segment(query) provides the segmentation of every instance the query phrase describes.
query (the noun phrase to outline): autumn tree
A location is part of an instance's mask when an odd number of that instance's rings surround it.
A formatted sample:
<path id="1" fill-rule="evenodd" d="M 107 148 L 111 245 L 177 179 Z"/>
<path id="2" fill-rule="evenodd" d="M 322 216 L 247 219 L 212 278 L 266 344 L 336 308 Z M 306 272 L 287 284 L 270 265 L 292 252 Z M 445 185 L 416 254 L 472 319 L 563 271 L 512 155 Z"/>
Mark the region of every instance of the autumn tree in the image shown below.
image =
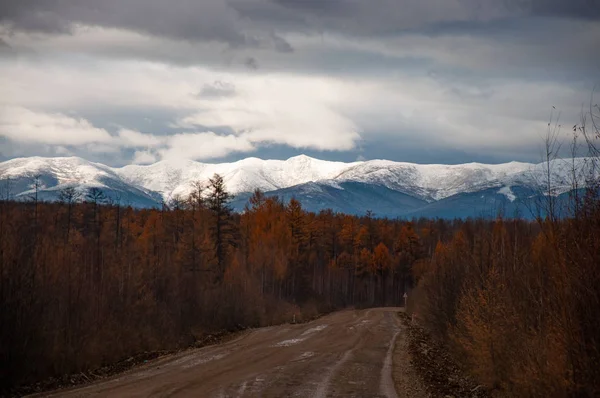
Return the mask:
<path id="1" fill-rule="evenodd" d="M 262 192 L 257 190 L 250 199 L 245 213 L 242 217 L 242 222 L 247 235 L 247 258 L 251 271 L 259 277 L 261 295 L 272 294 L 281 295 L 283 282 L 288 274 L 290 254 L 294 251 L 291 248 L 291 231 L 288 224 L 286 209 L 282 202 L 277 198 L 272 197 L 266 198 Z"/>
<path id="2" fill-rule="evenodd" d="M 380 286 L 379 290 L 381 294 L 381 304 L 384 305 L 386 304 L 386 283 L 387 277 L 391 268 L 392 263 L 392 259 L 388 247 L 383 243 L 379 243 L 375 248 L 373 255 L 373 271 L 377 276 L 380 281 Z"/>
<path id="3" fill-rule="evenodd" d="M 286 210 L 286 217 L 290 233 L 291 241 L 289 259 L 290 257 L 291 285 L 291 292 L 294 296 L 298 288 L 302 293 L 306 293 L 306 283 L 307 279 L 306 272 L 305 249 L 307 241 L 307 235 L 304 212 L 299 201 L 293 197 L 288 204 Z"/>
<path id="4" fill-rule="evenodd" d="M 397 299 L 399 300 L 401 293 L 405 293 L 408 288 L 412 286 L 412 267 L 422 256 L 422 248 L 421 239 L 414 229 L 414 224 L 409 222 L 402 225 L 399 235 L 396 241 L 394 250 L 397 257 L 397 261 L 393 276 L 394 293 L 398 294 Z M 424 230 L 425 234 L 429 234 L 429 230 Z"/>

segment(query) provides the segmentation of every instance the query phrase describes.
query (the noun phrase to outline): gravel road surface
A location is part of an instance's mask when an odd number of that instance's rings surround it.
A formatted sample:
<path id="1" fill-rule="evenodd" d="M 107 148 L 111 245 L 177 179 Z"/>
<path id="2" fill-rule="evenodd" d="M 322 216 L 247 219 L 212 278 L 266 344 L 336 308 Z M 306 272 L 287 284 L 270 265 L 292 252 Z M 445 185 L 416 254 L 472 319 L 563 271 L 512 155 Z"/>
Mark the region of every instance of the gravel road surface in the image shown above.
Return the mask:
<path id="1" fill-rule="evenodd" d="M 276 326 L 254 330 L 224 344 L 189 351 L 155 360 L 115 377 L 75 389 L 53 392 L 44 396 L 65 397 L 312 397 L 318 398 L 333 397 L 426 397 L 409 365 L 402 325 L 396 314 L 400 308 L 377 308 L 365 310 L 347 310 L 331 314 L 306 324 Z"/>

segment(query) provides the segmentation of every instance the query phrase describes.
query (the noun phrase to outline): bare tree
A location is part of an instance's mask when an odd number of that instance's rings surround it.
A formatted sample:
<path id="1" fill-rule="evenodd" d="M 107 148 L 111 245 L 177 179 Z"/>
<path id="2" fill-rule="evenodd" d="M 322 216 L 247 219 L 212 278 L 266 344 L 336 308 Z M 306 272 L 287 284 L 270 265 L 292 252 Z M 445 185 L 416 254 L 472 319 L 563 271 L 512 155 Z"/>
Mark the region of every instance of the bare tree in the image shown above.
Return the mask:
<path id="1" fill-rule="evenodd" d="M 74 187 L 66 187 L 62 189 L 59 192 L 58 200 L 63 203 L 72 205 L 73 204 L 77 202 L 78 202 L 81 197 L 81 193 Z"/>
<path id="2" fill-rule="evenodd" d="M 544 142 L 544 197 L 545 195 L 544 202 L 545 217 L 553 223 L 555 223 L 558 217 L 558 212 L 556 206 L 556 188 L 552 176 L 552 169 L 554 161 L 558 159 L 559 152 L 561 148 L 560 135 L 561 125 L 559 124 L 560 112 L 554 119 L 552 111 L 548 124 L 547 133 Z"/>
<path id="3" fill-rule="evenodd" d="M 12 180 L 10 176 L 6 176 L 5 178 L 0 179 L 0 201 L 7 201 L 11 200 Z"/>
<path id="4" fill-rule="evenodd" d="M 202 251 L 197 242 L 197 236 L 199 235 L 197 221 L 199 212 L 206 207 L 206 200 L 204 196 L 205 185 L 199 181 L 196 181 L 191 184 L 193 189 L 187 200 L 187 206 L 191 212 L 191 235 L 190 239 L 191 263 L 189 269 L 193 271 L 199 271 L 199 266 L 198 266 Z"/>
<path id="5" fill-rule="evenodd" d="M 67 187 L 62 189 L 59 193 L 59 201 L 67 205 L 67 226 L 65 236 L 65 244 L 69 239 L 71 225 L 73 205 L 79 201 L 81 197 L 81 193 L 73 187 Z"/>
<path id="6" fill-rule="evenodd" d="M 107 199 L 105 194 L 104 193 L 101 189 L 96 187 L 91 187 L 87 192 L 85 196 L 85 201 L 91 203 L 95 204 L 93 205 L 105 204 Z"/>
<path id="7" fill-rule="evenodd" d="M 572 138 L 570 144 L 571 165 L 570 170 L 571 185 L 570 198 L 571 207 L 570 212 L 574 217 L 578 218 L 580 214 L 580 210 L 581 200 L 579 192 L 580 188 L 580 184 L 579 182 L 581 171 L 577 160 L 580 148 L 579 135 L 579 130 L 577 125 L 575 125 L 572 130 Z"/>
<path id="8" fill-rule="evenodd" d="M 204 192 L 206 188 L 205 184 L 199 181 L 196 181 L 191 183 L 192 190 L 187 200 L 188 204 L 188 207 L 195 211 L 196 210 L 206 207 L 206 200 L 204 196 Z"/>
<path id="9" fill-rule="evenodd" d="M 525 205 L 528 209 L 531 215 L 540 223 L 547 219 L 554 223 L 559 217 L 557 210 L 557 201 L 556 196 L 557 192 L 553 175 L 553 167 L 558 158 L 562 144 L 560 140 L 560 132 L 562 127 L 559 123 L 560 113 L 556 116 L 554 116 L 555 107 L 553 106 L 547 126 L 546 134 L 543 138 L 543 148 L 541 157 L 543 161 L 540 165 L 541 169 L 534 168 L 531 172 L 531 176 L 535 183 L 535 196 L 531 202 L 526 201 Z"/>

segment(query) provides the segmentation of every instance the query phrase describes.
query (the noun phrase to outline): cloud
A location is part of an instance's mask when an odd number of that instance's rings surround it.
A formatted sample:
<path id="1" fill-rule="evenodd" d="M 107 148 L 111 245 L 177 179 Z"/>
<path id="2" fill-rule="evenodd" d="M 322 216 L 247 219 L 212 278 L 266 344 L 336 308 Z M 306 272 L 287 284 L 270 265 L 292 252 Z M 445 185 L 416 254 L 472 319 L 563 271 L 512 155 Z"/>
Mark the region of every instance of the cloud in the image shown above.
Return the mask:
<path id="1" fill-rule="evenodd" d="M 273 34 L 271 37 L 273 41 L 274 47 L 278 52 L 283 53 L 290 53 L 294 51 L 294 50 L 290 43 L 284 39 L 280 36 Z"/>
<path id="2" fill-rule="evenodd" d="M 236 94 L 236 90 L 235 85 L 231 83 L 218 80 L 212 83 L 205 83 L 198 96 L 207 98 L 230 97 Z"/>
<path id="3" fill-rule="evenodd" d="M 139 148 L 144 147 L 152 149 L 135 151 L 133 158 L 133 163 L 152 163 L 159 158 L 166 159 L 182 158 L 193 159 L 212 159 L 227 155 L 233 152 L 246 152 L 254 150 L 254 146 L 245 138 L 232 135 L 226 136 L 220 136 L 212 132 L 194 133 L 184 133 L 167 136 L 159 136 L 123 129 L 116 136 L 112 136 L 105 130 L 94 127 L 89 121 L 60 114 L 52 114 L 32 111 L 24 108 L 10 107 L 1 107 L 0 112 L 0 136 L 18 143 L 55 146 L 63 152 L 69 150 L 63 147 L 79 148 L 87 152 L 100 153 L 115 152 L 125 148 Z"/>
<path id="4" fill-rule="evenodd" d="M 210 101 L 202 101 L 197 105 L 202 110 L 194 112 L 180 120 L 178 126 L 185 128 L 195 128 L 202 127 L 212 129 L 224 127 L 256 144 L 282 144 L 297 148 L 310 148 L 320 150 L 332 150 L 336 151 L 352 149 L 360 138 L 358 128 L 352 120 L 335 108 L 342 102 L 343 92 L 346 88 L 344 84 L 332 79 L 295 77 L 286 75 L 273 75 L 269 77 L 248 77 L 240 81 L 236 95 L 232 97 L 225 97 Z"/>
<path id="5" fill-rule="evenodd" d="M 67 60 L 48 56 L 41 59 L 37 57 L 26 57 L 8 62 L 0 63 L 0 103 L 39 109 L 75 109 L 79 111 L 112 108 L 116 109 L 151 108 L 172 109 L 193 106 L 193 93 L 198 91 L 198 86 L 191 81 L 214 81 L 214 75 L 201 70 L 179 69 L 177 75 L 172 73 L 173 69 L 167 65 L 148 62 L 131 61 L 125 62 L 106 60 L 99 58 L 75 57 Z"/>
<path id="6" fill-rule="evenodd" d="M 200 1 L 176 0 L 166 2 L 162 0 L 103 0 L 99 2 L 92 0 L 24 0 L 16 2 L 4 0 L 0 4 L 0 21 L 13 30 L 60 34 L 71 33 L 79 25 L 96 26 L 129 30 L 151 36 L 190 41 L 213 41 L 226 44 L 232 48 L 265 46 L 270 44 L 274 50 L 288 51 L 291 47 L 285 44 L 281 37 L 273 42 L 271 35 L 261 29 L 244 26 L 244 22 L 235 10 L 229 6 L 227 0 L 204 0 Z"/>
<path id="7" fill-rule="evenodd" d="M 262 74 L 285 71 L 286 73 L 328 75 L 350 78 L 355 76 L 387 78 L 398 70 L 426 73 L 430 71 L 469 74 L 472 78 L 484 77 L 545 78 L 596 79 L 600 61 L 595 38 L 600 34 L 600 24 L 594 21 L 579 21 L 541 18 L 534 20 L 525 19 L 497 22 L 490 29 L 488 24 L 468 24 L 431 30 L 416 30 L 377 36 L 356 37 L 334 32 L 303 32 L 286 34 L 285 39 L 295 50 L 290 53 L 274 52 L 267 48 L 258 48 L 246 51 L 241 49 L 226 49 L 212 42 L 193 42 L 152 37 L 121 29 L 83 26 L 73 28 L 73 35 L 44 36 L 15 33 L 4 39 L 15 51 L 34 50 L 44 61 L 55 57 L 75 59 L 75 64 L 60 67 L 72 69 L 71 73 L 81 76 L 83 68 L 97 68 L 94 62 L 112 60 L 134 61 L 147 60 L 155 63 L 154 70 L 160 70 L 164 65 L 195 66 L 234 73 L 246 73 L 260 70 Z M 158 82 L 138 89 L 144 92 L 143 98 L 156 98 L 149 90 L 162 84 Z M 116 79 L 134 72 L 134 68 L 113 71 Z M 77 81 L 70 79 L 60 84 L 75 85 Z M 139 76 L 126 76 L 127 79 L 139 79 Z M 154 73 L 147 67 L 145 73 Z M 26 70 L 18 72 L 25 76 Z M 99 94 L 105 90 L 94 90 Z"/>
<path id="8" fill-rule="evenodd" d="M 11 106 L 1 106 L 0 111 L 0 135 L 17 142 L 57 145 L 82 145 L 92 143 L 108 143 L 112 141 L 111 135 L 105 130 L 94 127 L 87 120 L 71 117 L 58 113 L 35 112 L 21 107 Z"/>
<path id="9" fill-rule="evenodd" d="M 458 23 L 477 23 L 527 17 L 547 17 L 567 19 L 584 19 L 596 21 L 600 18 L 600 6 L 597 0 L 375 0 L 367 1 L 360 0 L 172 0 L 167 2 L 162 0 L 28 0 L 13 1 L 5 0 L 0 2 L 0 24 L 15 32 L 38 32 L 57 35 L 76 34 L 82 28 L 94 27 L 135 32 L 145 37 L 159 38 L 188 43 L 222 43 L 230 50 L 263 49 L 290 54 L 296 47 L 286 38 L 290 34 L 339 34 L 351 37 L 378 38 L 382 39 L 401 32 L 428 29 L 434 26 L 451 26 Z"/>
<path id="10" fill-rule="evenodd" d="M 189 157 L 198 159 L 237 158 L 251 152 L 260 155 L 262 150 L 319 151 L 333 158 L 368 147 L 362 155 L 369 158 L 382 157 L 383 149 L 393 147 L 414 148 L 415 153 L 426 153 L 431 149 L 462 151 L 477 159 L 497 153 L 525 153 L 540 136 L 551 104 L 562 110 L 564 121 L 576 118 L 596 79 L 600 61 L 595 40 L 600 34 L 597 13 L 589 7 L 597 0 L 481 0 L 319 0 L 176 0 L 169 2 L 154 0 L 24 0 L 17 2 L 0 1 L 0 48 L 12 48 L 16 56 L 0 57 L 0 105 L 21 110 L 3 118 L 28 134 L 9 133 L 3 123 L 3 154 L 19 153 L 18 145 L 59 145 L 74 154 L 112 152 L 126 160 L 145 163 L 168 157 Z M 84 131 L 88 138 L 75 136 L 74 131 Z"/>
<path id="11" fill-rule="evenodd" d="M 161 159 L 193 159 L 204 160 L 215 159 L 237 152 L 249 152 L 255 150 L 254 145 L 244 136 L 227 135 L 223 136 L 210 132 L 205 132 L 201 133 L 182 133 L 173 135 L 168 138 L 167 147 L 159 151 Z"/>
<path id="12" fill-rule="evenodd" d="M 122 28 L 138 31 L 154 35 L 194 40 L 195 39 L 221 40 L 234 44 L 244 43 L 247 39 L 234 29 L 235 15 L 224 1 L 207 0 L 202 2 L 192 2 L 185 0 L 166 2 L 158 0 L 105 0 L 101 2 L 90 0 L 24 0 L 19 2 L 5 1 L 0 2 L 0 16 L 14 28 L 34 31 L 63 33 L 70 30 L 74 23 Z"/>
<path id="13" fill-rule="evenodd" d="M 101 109 L 103 119 L 108 114 L 132 112 L 138 115 L 152 115 L 157 113 L 155 109 L 170 109 L 175 120 L 166 120 L 163 125 L 152 126 L 155 138 L 132 131 L 140 128 L 119 127 L 117 133 L 123 146 L 144 148 L 160 146 L 162 142 L 158 135 L 167 134 L 160 128 L 170 124 L 168 133 L 187 131 L 202 131 L 233 132 L 237 135 L 246 134 L 251 142 L 257 144 L 280 144 L 298 148 L 313 148 L 319 150 L 350 150 L 360 138 L 359 129 L 349 116 L 340 113 L 337 107 L 345 98 L 346 84 L 333 78 L 277 74 L 267 76 L 260 74 L 224 73 L 202 68 L 175 68 L 143 62 L 98 61 L 91 67 L 84 67 L 76 62 L 67 65 L 47 61 L 45 68 L 37 68 L 35 61 L 24 60 L 18 63 L 0 64 L 0 83 L 4 89 L 0 96 L 0 101 L 31 109 L 73 109 L 93 120 Z M 197 86 L 202 87 L 198 96 Z M 29 95 L 34 89 L 36 96 Z"/>
<path id="14" fill-rule="evenodd" d="M 554 79 L 572 76 L 583 78 L 595 76 L 600 64 L 600 58 L 596 50 L 596 39 L 600 34 L 600 24 L 595 22 L 543 20 L 535 21 L 522 20 L 499 27 L 493 33 L 476 29 L 451 30 L 433 33 L 417 31 L 388 36 L 384 38 L 374 37 L 354 38 L 338 34 L 306 35 L 292 35 L 288 37 L 298 51 L 305 53 L 304 61 L 299 61 L 302 67 L 311 62 L 313 70 L 326 70 L 331 73 L 368 76 L 381 75 L 385 78 L 399 71 L 410 71 L 428 73 L 432 71 L 465 76 L 474 80 L 489 77 L 510 77 L 516 79 Z"/>
<path id="15" fill-rule="evenodd" d="M 303 123 L 299 118 L 293 131 L 287 123 L 296 124 L 284 115 L 273 114 L 271 119 L 261 121 L 261 114 L 241 113 L 237 114 L 230 110 L 212 112 L 213 121 L 218 120 L 222 117 L 232 117 L 230 127 L 240 129 L 234 134 L 218 134 L 212 131 L 179 133 L 171 135 L 155 135 L 127 129 L 120 129 L 115 135 L 94 126 L 86 119 L 66 115 L 32 111 L 28 109 L 17 107 L 2 107 L 0 111 L 0 135 L 14 142 L 42 145 L 63 146 L 76 151 L 78 147 L 86 152 L 99 153 L 115 152 L 128 148 L 136 149 L 133 155 L 133 163 L 149 163 L 161 159 L 175 159 L 179 158 L 203 160 L 220 158 L 234 153 L 246 153 L 256 150 L 258 145 L 268 143 L 284 144 L 297 147 L 337 150 L 351 148 L 355 137 L 349 137 L 345 143 L 334 138 L 337 134 L 346 132 L 336 132 L 334 128 L 343 127 L 348 123 L 331 114 L 323 113 L 322 123 L 327 117 L 331 121 L 320 126 Z M 207 125 L 212 125 L 208 115 L 192 115 L 185 120 L 194 126 L 196 121 L 200 121 Z M 332 128 L 327 132 L 322 128 Z"/>
<path id="16" fill-rule="evenodd" d="M 244 60 L 244 64 L 248 69 L 252 70 L 256 70 L 259 68 L 258 61 L 253 57 L 248 57 Z"/>
<path id="17" fill-rule="evenodd" d="M 147 164 L 151 164 L 155 163 L 158 160 L 157 155 L 149 151 L 135 151 L 132 162 L 134 164 L 140 164 L 142 165 Z"/>
<path id="18" fill-rule="evenodd" d="M 238 0 L 230 3 L 240 14 L 249 18 L 257 24 L 262 24 L 291 32 L 309 32 L 334 33 L 357 37 L 377 37 L 382 38 L 405 30 L 416 30 L 438 25 L 472 22 L 484 22 L 514 18 L 546 16 L 564 18 L 600 19 L 600 8 L 597 0 L 428 0 L 374 0 L 368 1 L 352 0 Z"/>
<path id="19" fill-rule="evenodd" d="M 0 54 L 3 54 L 12 53 L 13 51 L 12 47 L 5 41 L 1 38 L 0 39 Z"/>
<path id="20" fill-rule="evenodd" d="M 117 135 L 112 135 L 105 130 L 95 127 L 87 120 L 66 115 L 32 111 L 24 108 L 3 106 L 0 110 L 0 136 L 17 143 L 54 146 L 57 154 L 70 150 L 65 147 L 92 153 L 106 153 L 117 152 L 126 148 L 148 148 L 144 150 L 135 150 L 133 157 L 133 163 L 152 163 L 159 158 L 164 159 L 182 158 L 193 159 L 212 159 L 224 156 L 234 152 L 248 152 L 255 149 L 252 143 L 246 138 L 233 135 L 221 136 L 212 132 L 184 133 L 166 136 L 159 136 L 126 129 L 120 130 Z"/>
<path id="21" fill-rule="evenodd" d="M 126 129 L 121 129 L 118 134 L 118 138 L 121 144 L 128 147 L 141 148 L 153 148 L 158 147 L 164 144 L 166 137 L 162 137 L 149 134 L 145 134 L 137 131 Z"/>
<path id="22" fill-rule="evenodd" d="M 237 136 L 232 134 L 220 135 L 210 131 L 204 132 L 192 132 L 158 136 L 130 130 L 120 130 L 118 138 L 118 145 L 135 148 L 147 148 L 143 150 L 135 150 L 132 162 L 136 164 L 148 164 L 153 163 L 160 159 L 184 159 L 207 160 L 215 159 L 235 153 L 247 153 L 257 149 L 247 136 Z"/>
<path id="23" fill-rule="evenodd" d="M 396 71 L 393 78 L 368 76 L 350 80 L 329 76 L 271 73 L 226 73 L 205 68 L 168 67 L 150 62 L 106 60 L 95 61 L 93 68 L 82 68 L 76 63 L 65 65 L 47 59 L 43 68 L 35 68 L 33 60 L 22 59 L 17 65 L 0 63 L 0 84 L 4 89 L 0 96 L 0 102 L 17 108 L 20 112 L 3 113 L 3 121 L 18 117 L 19 126 L 37 125 L 28 135 L 2 133 L 6 137 L 21 143 L 26 136 L 31 143 L 64 145 L 75 154 L 86 155 L 110 148 L 121 153 L 122 161 L 150 162 L 155 159 L 182 157 L 204 160 L 256 152 L 270 146 L 284 146 L 301 150 L 332 151 L 353 151 L 358 147 L 375 142 L 412 143 L 415 152 L 433 147 L 476 151 L 479 157 L 502 150 L 509 157 L 510 152 L 534 147 L 546 123 L 550 104 L 563 110 L 563 120 L 578 116 L 581 103 L 588 95 L 587 88 L 576 89 L 569 82 L 525 81 L 510 78 L 458 77 L 452 73 L 440 72 L 416 75 L 410 71 Z M 130 114 L 154 118 L 161 113 L 166 115 L 150 124 L 134 126 L 122 120 L 114 130 L 110 126 L 118 114 Z M 46 131 L 55 131 L 52 140 L 41 134 Z M 383 157 L 375 153 L 363 153 L 368 158 Z M 35 88 L 36 96 L 28 95 Z"/>
<path id="24" fill-rule="evenodd" d="M 510 7 L 519 8 L 526 11 L 531 15 L 572 17 L 586 19 L 600 19 L 600 3 L 596 0 L 571 0 L 567 1 L 561 0 L 508 0 L 507 3 Z"/>

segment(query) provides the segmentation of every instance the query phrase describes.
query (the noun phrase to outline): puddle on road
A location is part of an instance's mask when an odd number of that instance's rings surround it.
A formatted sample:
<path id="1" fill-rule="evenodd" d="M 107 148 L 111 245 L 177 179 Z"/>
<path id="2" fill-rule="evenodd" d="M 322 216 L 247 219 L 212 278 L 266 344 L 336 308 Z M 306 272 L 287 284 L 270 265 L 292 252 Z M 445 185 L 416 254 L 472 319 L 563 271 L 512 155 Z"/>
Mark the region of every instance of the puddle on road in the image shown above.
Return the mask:
<path id="1" fill-rule="evenodd" d="M 297 339 L 293 339 L 285 340 L 271 346 L 272 347 L 286 347 L 294 345 L 299 343 L 305 340 L 305 338 L 295 338 Z"/>
<path id="2" fill-rule="evenodd" d="M 316 354 L 313 352 L 304 352 L 304 353 L 300 355 L 297 359 L 299 361 L 301 361 L 312 357 Z"/>
<path id="3" fill-rule="evenodd" d="M 303 336 L 321 331 L 328 327 L 328 325 L 320 325 L 315 327 L 314 327 L 307 330 L 303 333 L 302 334 Z"/>
<path id="4" fill-rule="evenodd" d="M 368 324 L 372 322 L 369 320 L 362 320 L 362 321 L 355 325 L 351 326 L 348 327 L 349 330 L 352 330 L 359 329 L 368 325 Z"/>
<path id="5" fill-rule="evenodd" d="M 313 334 L 319 332 L 328 327 L 328 325 L 321 325 L 314 327 L 307 330 L 302 333 L 302 337 L 291 339 L 284 340 L 270 346 L 273 347 L 288 347 L 299 343 L 305 340 Z"/>

